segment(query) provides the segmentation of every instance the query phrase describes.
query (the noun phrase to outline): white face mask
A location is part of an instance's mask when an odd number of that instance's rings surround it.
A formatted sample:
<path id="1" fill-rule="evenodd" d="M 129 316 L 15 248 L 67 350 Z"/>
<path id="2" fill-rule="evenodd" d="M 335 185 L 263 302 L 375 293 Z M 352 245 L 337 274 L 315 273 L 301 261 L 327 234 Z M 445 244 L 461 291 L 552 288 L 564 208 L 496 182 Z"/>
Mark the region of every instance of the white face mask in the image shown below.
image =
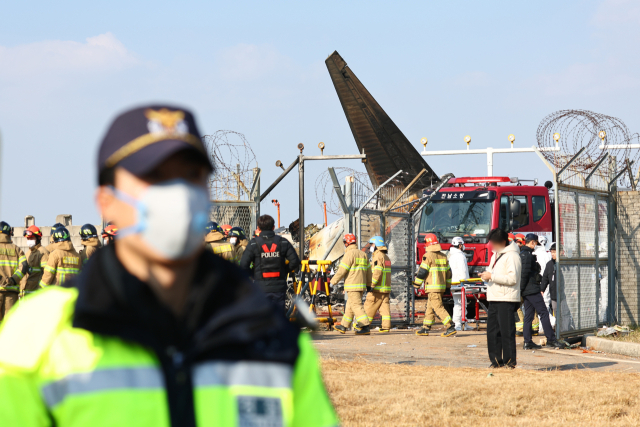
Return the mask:
<path id="1" fill-rule="evenodd" d="M 375 252 L 376 248 L 376 247 L 372 245 L 370 248 L 370 252 L 373 253 Z"/>
<path id="2" fill-rule="evenodd" d="M 137 212 L 136 223 L 129 227 L 119 229 L 117 238 L 121 238 L 131 234 L 140 234 L 144 241 L 161 254 L 171 260 L 185 259 L 195 253 L 202 245 L 205 227 L 209 214 L 209 196 L 205 189 L 190 183 L 183 179 L 177 179 L 149 186 L 138 200 L 114 188 L 116 197 L 133 206 Z"/>
<path id="3" fill-rule="evenodd" d="M 229 241 L 232 245 L 236 245 L 237 241 L 237 238 L 235 237 L 231 237 L 229 240 Z"/>
<path id="4" fill-rule="evenodd" d="M 108 238 L 104 238 L 103 241 L 103 245 L 106 246 L 109 244 L 109 240 Z"/>
<path id="5" fill-rule="evenodd" d="M 34 247 L 36 244 L 36 240 L 34 240 L 28 239 L 27 241 L 28 247 Z"/>

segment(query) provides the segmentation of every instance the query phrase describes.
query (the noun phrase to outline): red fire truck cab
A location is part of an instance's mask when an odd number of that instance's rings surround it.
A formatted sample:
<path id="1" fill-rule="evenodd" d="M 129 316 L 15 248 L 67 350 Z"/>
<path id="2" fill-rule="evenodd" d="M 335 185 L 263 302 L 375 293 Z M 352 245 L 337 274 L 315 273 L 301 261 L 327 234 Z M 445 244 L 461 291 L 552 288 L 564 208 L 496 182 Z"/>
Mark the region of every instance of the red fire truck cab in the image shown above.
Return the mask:
<path id="1" fill-rule="evenodd" d="M 443 250 L 448 251 L 451 245 L 451 240 L 458 235 L 465 241 L 465 253 L 469 267 L 470 278 L 477 277 L 488 265 L 492 255 L 488 243 L 487 236 L 492 229 L 500 228 L 513 233 L 534 233 L 540 236 L 544 235 L 551 243 L 553 226 L 552 222 L 553 214 L 549 194 L 552 183 L 548 182 L 543 186 L 522 184 L 517 178 L 501 177 L 466 177 L 450 179 L 448 184 L 435 194 L 422 210 L 417 241 L 416 261 L 419 265 L 425 250 L 424 236 L 428 233 L 436 234 Z M 430 194 L 429 190 L 425 190 L 425 195 Z"/>

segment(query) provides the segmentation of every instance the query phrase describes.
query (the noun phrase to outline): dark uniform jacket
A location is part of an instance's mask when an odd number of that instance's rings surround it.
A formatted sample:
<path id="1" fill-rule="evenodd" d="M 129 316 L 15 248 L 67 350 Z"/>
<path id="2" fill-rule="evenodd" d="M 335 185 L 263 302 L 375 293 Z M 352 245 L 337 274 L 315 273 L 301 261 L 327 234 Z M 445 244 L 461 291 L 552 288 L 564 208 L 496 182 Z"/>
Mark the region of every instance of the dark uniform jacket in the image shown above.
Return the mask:
<path id="1" fill-rule="evenodd" d="M 240 267 L 246 271 L 253 273 L 255 283 L 259 284 L 265 292 L 272 293 L 276 293 L 285 292 L 287 287 L 286 277 L 288 272 L 296 270 L 300 266 L 300 261 L 295 250 L 288 240 L 280 237 L 280 250 L 281 264 L 279 277 L 275 277 L 267 279 L 261 278 L 262 274 L 262 270 L 260 261 L 263 250 L 256 242 L 256 238 L 252 238 L 242 256 Z M 257 239 L 262 239 L 270 250 L 276 236 L 274 231 L 262 231 Z"/>
<path id="2" fill-rule="evenodd" d="M 556 262 L 552 258 L 546 265 L 542 277 L 541 287 L 543 292 L 546 291 L 547 286 L 549 286 L 549 291 L 550 299 L 557 302 L 557 293 L 556 270 L 557 266 Z"/>
<path id="3" fill-rule="evenodd" d="M 81 274 L 61 286 L 40 291 L 15 308 L 0 332 L 0 395 L 6 401 L 0 407 L 2 426 L 69 425 L 119 426 L 140 425 L 193 427 L 197 425 L 252 426 L 282 425 L 282 417 L 292 414 L 294 427 L 326 427 L 338 424 L 321 381 L 317 359 L 309 341 L 283 314 L 275 311 L 265 296 L 238 267 L 207 251 L 198 257 L 183 316 L 176 316 L 156 296 L 151 287 L 128 272 L 114 254 L 117 242 L 97 252 L 87 263 Z M 138 403 L 138 408 L 123 401 L 128 397 Z M 27 340 L 19 330 L 30 329 Z M 43 317 L 34 312 L 46 306 Z M 103 365 L 104 358 L 110 358 L 110 365 Z"/>
<path id="4" fill-rule="evenodd" d="M 521 268 L 521 280 L 520 284 L 521 294 L 522 297 L 542 292 L 545 288 L 541 288 L 541 284 L 540 267 L 537 261 L 537 258 L 532 249 L 526 246 L 520 248 Z"/>

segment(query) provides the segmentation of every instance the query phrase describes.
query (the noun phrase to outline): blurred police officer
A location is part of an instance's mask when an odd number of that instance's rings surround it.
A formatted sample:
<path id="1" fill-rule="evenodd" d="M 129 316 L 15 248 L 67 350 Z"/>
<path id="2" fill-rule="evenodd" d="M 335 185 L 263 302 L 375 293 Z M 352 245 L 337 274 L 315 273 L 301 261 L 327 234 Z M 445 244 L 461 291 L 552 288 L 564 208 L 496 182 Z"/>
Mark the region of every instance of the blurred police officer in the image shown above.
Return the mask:
<path id="1" fill-rule="evenodd" d="M 7 223 L 1 220 L 0 225 L 0 322 L 18 300 L 20 288 L 20 282 L 28 270 L 26 259 L 21 249 L 13 243 L 11 238 L 13 232 L 12 227 Z"/>
<path id="2" fill-rule="evenodd" d="M 102 217 L 119 227 L 117 240 L 96 253 L 78 278 L 62 287 L 50 287 L 24 300 L 9 316 L 0 333 L 0 418 L 3 426 L 71 425 L 110 426 L 263 426 L 280 425 L 317 427 L 337 425 L 337 420 L 321 380 L 316 354 L 308 336 L 302 334 L 269 304 L 263 293 L 235 266 L 203 249 L 203 232 L 209 211 L 207 180 L 213 169 L 190 112 L 161 104 L 129 110 L 116 118 L 103 139 L 98 157 L 99 187 L 96 199 Z"/>
<path id="3" fill-rule="evenodd" d="M 298 256 L 289 241 L 274 233 L 274 219 L 268 215 L 261 215 L 257 221 L 258 235 L 251 240 L 243 254 L 240 264 L 241 268 L 252 273 L 255 282 L 261 286 L 269 299 L 273 302 L 284 312 L 287 286 L 286 278 L 289 271 L 298 269 L 300 262 Z"/>

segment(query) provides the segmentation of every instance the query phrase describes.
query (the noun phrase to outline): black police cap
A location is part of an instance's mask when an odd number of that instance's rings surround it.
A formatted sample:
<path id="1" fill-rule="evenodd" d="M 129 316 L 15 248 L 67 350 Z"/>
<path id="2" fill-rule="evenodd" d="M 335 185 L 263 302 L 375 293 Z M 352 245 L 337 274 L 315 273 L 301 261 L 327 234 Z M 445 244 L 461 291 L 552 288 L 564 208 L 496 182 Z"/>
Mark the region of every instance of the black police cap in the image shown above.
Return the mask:
<path id="1" fill-rule="evenodd" d="M 115 118 L 102 141 L 99 151 L 98 162 L 98 172 L 116 166 L 120 166 L 137 176 L 142 176 L 150 172 L 157 166 L 172 155 L 183 150 L 191 150 L 200 155 L 204 163 L 213 171 L 212 166 L 201 138 L 192 113 L 185 109 L 166 105 L 149 105 L 126 111 Z"/>

